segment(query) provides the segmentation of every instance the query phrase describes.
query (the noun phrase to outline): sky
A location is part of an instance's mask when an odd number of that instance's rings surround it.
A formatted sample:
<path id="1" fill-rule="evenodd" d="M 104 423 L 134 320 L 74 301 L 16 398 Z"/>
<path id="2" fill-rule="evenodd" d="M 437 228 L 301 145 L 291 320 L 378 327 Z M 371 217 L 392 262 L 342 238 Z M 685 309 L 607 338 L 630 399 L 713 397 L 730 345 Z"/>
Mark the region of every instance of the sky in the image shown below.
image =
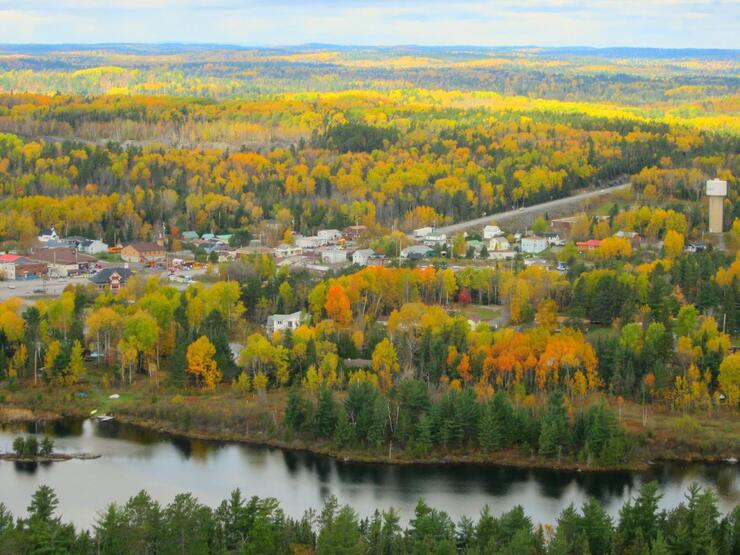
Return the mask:
<path id="1" fill-rule="evenodd" d="M 251 46 L 272 46 L 317 43 L 356 45 L 465 45 L 498 46 L 536 45 L 541 46 L 618 46 L 680 48 L 740 48 L 740 0 L 332 0 L 0 0 L 0 43 L 65 43 L 140 42 L 224 43 Z"/>

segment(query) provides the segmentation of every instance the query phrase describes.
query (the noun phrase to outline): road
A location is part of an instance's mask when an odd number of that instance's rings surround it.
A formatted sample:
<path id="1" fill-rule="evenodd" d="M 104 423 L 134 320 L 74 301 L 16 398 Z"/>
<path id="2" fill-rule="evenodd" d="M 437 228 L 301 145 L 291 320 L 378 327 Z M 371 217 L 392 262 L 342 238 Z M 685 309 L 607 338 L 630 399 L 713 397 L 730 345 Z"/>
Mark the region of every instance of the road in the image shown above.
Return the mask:
<path id="1" fill-rule="evenodd" d="M 625 183 L 619 185 L 585 192 L 555 200 L 514 210 L 493 214 L 441 227 L 435 228 L 435 233 L 443 233 L 448 235 L 464 231 L 471 228 L 483 226 L 494 222 L 499 223 L 505 220 L 510 219 L 536 215 L 549 211 L 565 208 L 573 204 L 580 204 L 581 201 L 606 195 L 631 187 L 631 183 Z"/>

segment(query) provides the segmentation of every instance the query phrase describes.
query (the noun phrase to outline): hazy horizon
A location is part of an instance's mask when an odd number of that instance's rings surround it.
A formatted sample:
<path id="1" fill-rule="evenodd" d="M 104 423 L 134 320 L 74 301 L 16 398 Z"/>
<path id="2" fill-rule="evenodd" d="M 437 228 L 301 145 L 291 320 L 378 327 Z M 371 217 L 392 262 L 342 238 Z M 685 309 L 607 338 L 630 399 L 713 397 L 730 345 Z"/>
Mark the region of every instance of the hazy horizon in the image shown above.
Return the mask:
<path id="1" fill-rule="evenodd" d="M 500 0 L 493 2 L 470 0 L 442 2 L 438 0 L 410 0 L 401 5 L 387 0 L 321 0 L 310 2 L 299 0 L 280 0 L 269 5 L 253 0 L 121 0 L 117 2 L 102 0 L 28 0 L 21 5 L 11 0 L 0 0 L 0 36 L 9 44 L 189 43 L 271 46 L 293 44 L 352 44 L 372 46 L 422 45 L 455 46 L 519 46 L 536 44 L 543 47 L 576 44 L 592 47 L 685 48 L 734 50 L 740 47 L 736 26 L 740 13 L 737 2 L 729 0 L 591 0 Z"/>

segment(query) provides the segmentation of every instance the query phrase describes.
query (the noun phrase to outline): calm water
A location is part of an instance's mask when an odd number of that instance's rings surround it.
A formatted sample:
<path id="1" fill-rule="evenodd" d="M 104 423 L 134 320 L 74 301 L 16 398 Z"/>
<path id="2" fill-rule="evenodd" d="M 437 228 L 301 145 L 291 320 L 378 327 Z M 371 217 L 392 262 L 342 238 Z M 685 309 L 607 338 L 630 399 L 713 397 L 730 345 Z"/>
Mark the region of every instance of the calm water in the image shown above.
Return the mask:
<path id="1" fill-rule="evenodd" d="M 309 507 L 319 508 L 326 496 L 334 494 L 340 502 L 350 504 L 364 517 L 377 508 L 397 507 L 407 522 L 420 496 L 430 504 L 447 511 L 456 521 L 462 515 L 476 516 L 487 503 L 497 515 L 519 504 L 537 522 L 554 522 L 559 512 L 571 503 L 579 505 L 589 496 L 596 496 L 614 516 L 625 499 L 635 494 L 643 480 L 658 479 L 664 508 L 678 505 L 691 481 L 712 488 L 718 493 L 721 511 L 727 512 L 740 502 L 740 465 L 662 464 L 645 473 L 592 474 L 514 469 L 495 466 L 400 466 L 345 463 L 314 455 L 246 445 L 181 439 L 150 432 L 114 422 L 103 423 L 88 420 L 39 425 L 0 428 L 0 451 L 10 451 L 13 439 L 20 433 L 46 433 L 54 437 L 57 452 L 88 452 L 102 455 L 102 459 L 31 465 L 0 461 L 0 499 L 17 515 L 23 515 L 31 494 L 41 483 L 55 488 L 63 516 L 81 526 L 90 526 L 109 501 L 123 502 L 143 488 L 163 504 L 168 502 L 178 493 L 190 491 L 203 503 L 214 506 L 238 486 L 246 496 L 276 497 L 289 515 L 298 517 Z"/>

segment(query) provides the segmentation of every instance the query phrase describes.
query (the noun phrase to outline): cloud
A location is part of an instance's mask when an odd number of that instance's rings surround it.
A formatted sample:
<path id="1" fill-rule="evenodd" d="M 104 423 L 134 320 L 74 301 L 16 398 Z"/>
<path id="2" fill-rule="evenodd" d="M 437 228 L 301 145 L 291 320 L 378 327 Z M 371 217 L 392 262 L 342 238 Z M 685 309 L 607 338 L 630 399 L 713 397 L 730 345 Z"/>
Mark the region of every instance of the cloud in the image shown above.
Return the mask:
<path id="1" fill-rule="evenodd" d="M 297 44 L 309 42 L 388 45 L 392 44 L 557 45 L 692 47 L 737 48 L 740 44 L 736 30 L 740 6 L 735 0 L 408 0 L 401 2 L 390 0 L 273 0 L 116 0 L 0 0 L 0 42 L 71 43 L 120 42 L 211 42 L 253 45 Z"/>

